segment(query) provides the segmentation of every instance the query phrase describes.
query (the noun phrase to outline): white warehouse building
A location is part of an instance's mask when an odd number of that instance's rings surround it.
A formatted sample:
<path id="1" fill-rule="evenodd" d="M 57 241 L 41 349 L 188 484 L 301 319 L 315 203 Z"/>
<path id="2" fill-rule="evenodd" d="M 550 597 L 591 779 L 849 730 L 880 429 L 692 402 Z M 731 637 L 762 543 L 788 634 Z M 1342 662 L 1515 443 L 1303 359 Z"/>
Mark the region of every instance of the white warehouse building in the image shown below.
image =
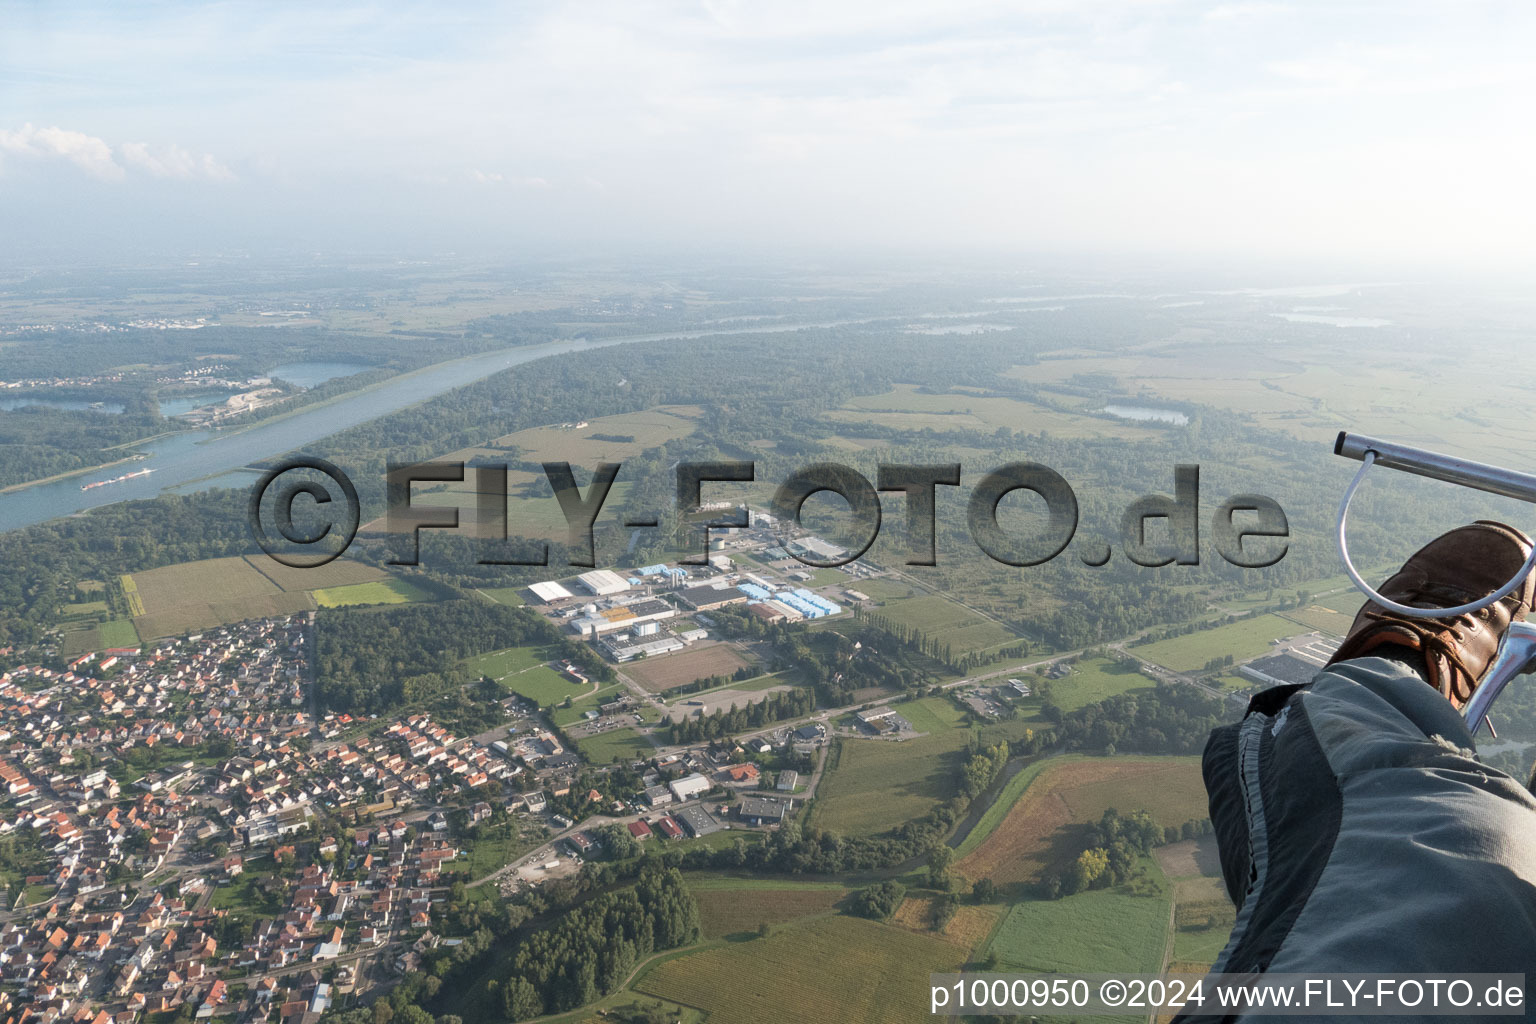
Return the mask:
<path id="1" fill-rule="evenodd" d="M 609 570 L 596 570 L 581 574 L 577 578 L 581 585 L 596 596 L 607 596 L 623 592 L 629 589 L 629 584 L 624 578 Z"/>
<path id="2" fill-rule="evenodd" d="M 707 792 L 713 787 L 710 781 L 696 772 L 680 778 L 668 784 L 677 801 L 684 801 Z"/>

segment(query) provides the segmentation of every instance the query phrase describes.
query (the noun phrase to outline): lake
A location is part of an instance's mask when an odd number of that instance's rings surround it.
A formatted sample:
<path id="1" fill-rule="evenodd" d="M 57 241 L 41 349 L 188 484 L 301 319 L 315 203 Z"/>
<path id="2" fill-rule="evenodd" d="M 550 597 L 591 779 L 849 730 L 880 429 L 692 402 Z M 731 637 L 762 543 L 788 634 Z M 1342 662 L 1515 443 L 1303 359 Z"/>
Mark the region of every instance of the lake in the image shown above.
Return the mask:
<path id="1" fill-rule="evenodd" d="M 295 385 L 306 389 L 315 387 L 330 380 L 363 372 L 375 368 L 364 364 L 344 362 L 328 362 L 313 361 L 282 364 L 268 371 L 266 375 L 275 379 L 281 379 Z"/>
<path id="2" fill-rule="evenodd" d="M 1188 425 L 1189 419 L 1186 414 L 1178 411 L 1141 406 L 1112 404 L 1104 407 L 1101 411 L 1119 418 L 1147 422 L 1164 422 L 1177 425 Z"/>

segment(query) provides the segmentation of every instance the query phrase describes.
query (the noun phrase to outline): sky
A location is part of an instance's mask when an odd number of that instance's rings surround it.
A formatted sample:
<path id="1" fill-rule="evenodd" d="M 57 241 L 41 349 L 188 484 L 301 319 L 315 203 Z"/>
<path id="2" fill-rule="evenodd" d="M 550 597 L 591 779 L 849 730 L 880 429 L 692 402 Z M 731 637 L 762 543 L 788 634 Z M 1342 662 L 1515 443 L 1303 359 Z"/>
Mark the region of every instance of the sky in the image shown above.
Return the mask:
<path id="1" fill-rule="evenodd" d="M 1536 271 L 1536 137 L 1530 129 L 1536 86 L 1536 4 L 1486 3 L 1055 0 L 1022 3 L 796 0 L 768 3 L 631 0 L 505 4 L 37 2 L 0 6 L 0 227 L 13 251 L 283 248 L 574 252 L 812 250 L 1031 252 L 1406 263 L 1474 271 L 1494 267 Z"/>

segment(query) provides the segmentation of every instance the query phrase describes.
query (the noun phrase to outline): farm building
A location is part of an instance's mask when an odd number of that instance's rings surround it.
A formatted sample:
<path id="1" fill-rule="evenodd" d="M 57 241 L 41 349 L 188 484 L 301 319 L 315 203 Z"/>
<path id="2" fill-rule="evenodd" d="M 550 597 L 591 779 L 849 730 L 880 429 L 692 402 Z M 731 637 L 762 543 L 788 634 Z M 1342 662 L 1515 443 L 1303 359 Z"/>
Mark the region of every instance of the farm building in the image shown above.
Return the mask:
<path id="1" fill-rule="evenodd" d="M 789 808 L 789 802 L 776 798 L 749 796 L 743 798 L 737 808 L 737 817 L 745 823 L 752 825 L 776 825 L 782 823 L 787 815 Z"/>
<path id="2" fill-rule="evenodd" d="M 724 827 L 701 806 L 695 805 L 682 810 L 675 816 L 692 837 L 699 838 L 719 831 Z"/>
<path id="3" fill-rule="evenodd" d="M 684 801 L 709 791 L 712 787 L 710 781 L 695 771 L 668 784 L 676 800 Z"/>

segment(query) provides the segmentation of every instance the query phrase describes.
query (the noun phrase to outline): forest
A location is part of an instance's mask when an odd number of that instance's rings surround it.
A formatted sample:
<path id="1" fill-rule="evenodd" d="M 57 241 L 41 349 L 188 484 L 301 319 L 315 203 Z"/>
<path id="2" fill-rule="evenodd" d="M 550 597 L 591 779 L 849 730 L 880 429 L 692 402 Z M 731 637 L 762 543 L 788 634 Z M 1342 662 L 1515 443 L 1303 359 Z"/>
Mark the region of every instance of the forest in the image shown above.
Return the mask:
<path id="1" fill-rule="evenodd" d="M 571 641 L 546 620 L 526 608 L 509 607 L 468 597 L 439 602 L 363 608 L 321 609 L 316 618 L 316 657 L 317 697 L 322 707 L 354 713 L 377 713 L 432 695 L 455 691 L 473 680 L 459 663 L 473 654 L 507 647 L 552 645 L 598 680 L 611 681 L 614 671 L 591 647 Z"/>

